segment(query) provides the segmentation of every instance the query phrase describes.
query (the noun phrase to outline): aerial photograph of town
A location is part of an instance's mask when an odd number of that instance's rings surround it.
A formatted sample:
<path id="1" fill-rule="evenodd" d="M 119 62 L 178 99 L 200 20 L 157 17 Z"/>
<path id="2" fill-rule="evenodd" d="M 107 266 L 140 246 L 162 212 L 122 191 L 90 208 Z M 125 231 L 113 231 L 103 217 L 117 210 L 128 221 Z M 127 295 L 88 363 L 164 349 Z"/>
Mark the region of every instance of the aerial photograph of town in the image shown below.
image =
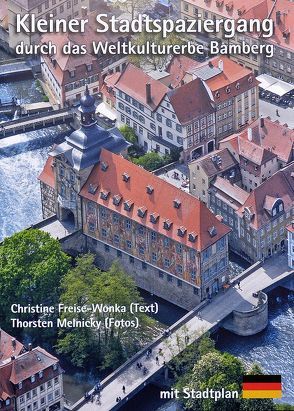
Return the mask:
<path id="1" fill-rule="evenodd" d="M 294 410 L 294 4 L 293 0 L 97 0 L 0 0 L 0 411 L 257 411 Z"/>

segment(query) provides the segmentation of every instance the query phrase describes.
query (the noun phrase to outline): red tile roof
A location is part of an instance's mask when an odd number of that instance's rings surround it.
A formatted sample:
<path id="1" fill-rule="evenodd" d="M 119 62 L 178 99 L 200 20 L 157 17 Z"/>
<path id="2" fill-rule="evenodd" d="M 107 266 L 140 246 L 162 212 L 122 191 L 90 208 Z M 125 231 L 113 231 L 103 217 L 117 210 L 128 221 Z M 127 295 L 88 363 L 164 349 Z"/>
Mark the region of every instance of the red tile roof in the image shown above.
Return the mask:
<path id="1" fill-rule="evenodd" d="M 23 381 L 31 376 L 36 374 L 41 371 L 43 371 L 47 368 L 58 362 L 58 359 L 40 347 L 37 347 L 15 358 L 12 362 L 12 366 L 10 379 L 11 383 L 16 384 Z"/>
<path id="2" fill-rule="evenodd" d="M 262 227 L 272 220 L 272 217 L 268 210 L 274 198 L 275 200 L 281 198 L 284 203 L 284 210 L 290 210 L 294 203 L 294 163 L 291 164 L 275 173 L 274 175 L 252 191 L 243 206 L 238 210 L 237 214 L 242 217 L 246 207 L 250 209 L 253 215 L 250 225 L 251 224 L 254 229 L 258 229 Z"/>
<path id="3" fill-rule="evenodd" d="M 101 162 L 95 166 L 80 193 L 82 197 L 95 202 L 130 219 L 174 240 L 201 251 L 209 246 L 225 235 L 229 233 L 230 229 L 226 226 L 218 221 L 214 215 L 209 211 L 205 205 L 194 197 L 188 194 L 156 176 L 130 162 L 122 157 L 103 149 L 100 158 Z M 134 204 L 130 212 L 124 209 L 124 201 L 129 201 Z M 113 198 L 116 194 L 122 196 L 122 200 L 117 206 L 113 204 Z M 177 235 L 179 227 L 185 227 L 187 231 L 183 238 Z M 159 218 L 154 225 L 150 220 L 150 215 L 153 213 L 158 214 Z M 189 233 L 194 232 L 197 236 L 195 243 L 190 242 L 188 238 Z M 172 227 L 168 230 L 164 229 L 163 225 L 166 220 L 172 221 Z M 145 207 L 147 210 L 143 218 L 138 216 L 138 209 Z M 100 195 L 101 191 L 111 192 L 106 200 L 103 200 Z M 214 226 L 216 228 L 217 234 L 211 238 L 209 233 L 209 229 Z M 89 187 L 99 185 L 98 189 L 94 195 L 89 192 Z M 109 166 L 106 171 L 101 171 L 101 163 L 104 162 Z M 153 190 L 152 194 L 147 194 L 146 186 L 151 186 Z M 129 177 L 128 182 L 124 181 L 122 177 L 125 172 Z M 174 207 L 174 200 L 179 200 L 180 204 L 179 208 Z"/>
<path id="4" fill-rule="evenodd" d="M 248 140 L 248 130 L 240 135 L 236 135 L 229 136 L 220 141 L 220 149 L 227 147 L 232 153 L 242 157 L 259 166 L 267 162 L 276 157 L 276 154 L 270 150 L 255 143 L 253 140 L 251 141 Z"/>
<path id="5" fill-rule="evenodd" d="M 214 0 L 189 0 L 188 2 L 197 8 L 201 8 L 215 15 L 222 16 L 222 17 L 236 20 L 241 18 L 247 20 L 255 18 L 261 20 L 268 18 L 273 19 L 275 26 L 275 31 L 273 37 L 264 39 L 266 42 L 270 42 L 293 51 L 294 47 L 294 38 L 293 33 L 291 33 L 294 22 L 294 6 L 293 2 L 286 0 L 275 0 L 274 2 L 271 0 L 247 0 L 245 4 L 243 0 L 227 0 L 218 2 Z M 276 11 L 281 12 L 281 20 L 278 25 Z M 227 7 L 228 4 L 232 7 Z"/>
<path id="6" fill-rule="evenodd" d="M 251 70 L 244 67 L 233 61 L 226 56 L 216 57 L 202 63 L 197 62 L 185 56 L 175 56 L 172 60 L 167 69 L 167 71 L 171 74 L 172 84 L 173 87 L 179 87 L 186 74 L 188 73 L 195 77 L 199 68 L 206 68 L 206 74 L 208 75 L 210 69 L 212 77 L 204 81 L 205 82 L 213 94 L 216 103 L 223 101 L 236 96 L 252 88 L 257 86 L 259 82 L 256 79 Z M 222 72 L 215 74 L 215 70 L 218 66 L 220 61 L 222 62 L 223 68 Z M 218 97 L 216 97 L 216 92 L 219 92 Z M 238 83 L 238 88 L 236 87 Z"/>
<path id="7" fill-rule="evenodd" d="M 41 173 L 38 178 L 39 180 L 52 188 L 54 188 L 55 184 L 54 174 L 52 169 L 53 163 L 53 157 L 49 156 L 47 160 Z"/>
<path id="8" fill-rule="evenodd" d="M 286 226 L 287 231 L 292 232 L 290 233 L 294 233 L 294 222 L 293 220 L 291 224 L 290 222 L 290 224 Z"/>
<path id="9" fill-rule="evenodd" d="M 239 146 L 239 155 L 249 160 L 255 164 L 260 166 L 261 165 L 275 158 L 276 156 L 275 154 L 268 150 L 244 138 L 236 137 L 238 138 Z"/>
<path id="10" fill-rule="evenodd" d="M 119 79 L 116 83 L 115 87 L 120 90 L 131 96 L 138 101 L 146 106 L 150 106 L 153 111 L 158 106 L 166 94 L 169 88 L 161 82 L 152 78 L 141 69 L 129 63 L 122 73 Z M 148 82 L 151 86 L 151 103 L 147 103 L 146 90 L 146 85 Z"/>
<path id="11" fill-rule="evenodd" d="M 213 93 L 215 102 L 217 103 L 228 99 L 236 96 L 255 87 L 259 84 L 252 72 L 252 71 L 242 66 L 231 60 L 225 56 L 213 58 L 210 62 L 214 67 L 218 67 L 219 62 L 222 61 L 223 65 L 223 69 L 222 73 L 217 75 L 206 81 L 206 83 L 210 89 Z M 219 97 L 216 97 L 216 92 L 219 92 Z"/>
<path id="12" fill-rule="evenodd" d="M 168 92 L 168 97 L 173 107 L 178 119 L 181 124 L 185 124 L 190 122 L 194 119 L 201 116 L 210 114 L 214 112 L 213 104 L 210 98 L 207 90 L 202 80 L 198 78 L 190 82 Z"/>
<path id="13" fill-rule="evenodd" d="M 216 150 L 201 158 L 189 164 L 200 164 L 207 176 L 211 177 L 216 175 L 237 165 L 238 163 L 236 159 L 235 159 L 227 148 L 225 148 L 220 150 Z M 217 161 L 213 161 L 213 156 L 218 156 L 221 160 L 221 164 L 218 164 Z"/>
<path id="14" fill-rule="evenodd" d="M 0 364 L 8 359 L 13 355 L 15 356 L 20 354 L 25 348 L 24 347 L 21 343 L 4 331 L 4 330 L 0 329 Z"/>
<path id="15" fill-rule="evenodd" d="M 188 57 L 183 55 L 178 55 L 180 56 L 174 56 L 170 62 L 166 70 L 170 74 L 171 78 L 171 85 L 174 89 L 175 88 L 181 85 L 181 81 L 182 81 L 186 73 L 194 68 L 198 67 L 201 63 L 198 62 Z"/>
<path id="16" fill-rule="evenodd" d="M 40 383 L 37 379 L 35 383 L 30 383 L 28 387 L 25 384 L 27 379 L 41 371 L 45 372 L 52 366 L 58 362 L 59 360 L 40 347 L 37 347 L 32 350 L 25 352 L 14 357 L 14 359 L 8 360 L 0 365 L 0 399 L 4 400 L 15 396 L 15 386 L 21 382 L 24 382 L 22 391 L 25 392 L 34 388 L 40 384 Z M 60 370 L 54 372 L 52 368 L 52 372 L 47 375 L 52 374 L 51 379 L 56 374 L 60 374 Z M 44 375 L 44 379 L 46 382 L 46 375 Z"/>
<path id="17" fill-rule="evenodd" d="M 285 163 L 289 163 L 293 159 L 294 141 L 294 131 L 283 125 L 279 123 L 271 121 L 269 118 L 263 118 L 264 125 L 262 128 L 260 125 L 260 120 L 256 120 L 252 125 L 251 123 L 253 142 L 266 149 L 271 151 L 278 156 L 279 159 Z M 246 140 L 247 136 L 247 130 L 245 130 L 239 135 Z"/>

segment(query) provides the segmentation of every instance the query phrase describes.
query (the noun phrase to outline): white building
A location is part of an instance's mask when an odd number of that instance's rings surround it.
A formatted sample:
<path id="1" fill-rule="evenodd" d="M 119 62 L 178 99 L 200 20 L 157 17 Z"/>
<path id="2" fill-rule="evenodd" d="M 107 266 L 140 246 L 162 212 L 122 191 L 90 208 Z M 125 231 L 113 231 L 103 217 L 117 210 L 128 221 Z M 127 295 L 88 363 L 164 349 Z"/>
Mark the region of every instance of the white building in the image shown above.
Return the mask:
<path id="1" fill-rule="evenodd" d="M 129 64 L 118 79 L 115 85 L 116 109 L 118 113 L 118 123 L 128 125 L 133 128 L 137 135 L 139 144 L 147 151 L 156 151 L 162 154 L 169 154 L 174 147 L 183 150 L 183 157 L 186 162 L 214 150 L 215 146 L 215 116 L 214 107 L 206 86 L 202 80 L 197 78 L 189 83 L 174 89 L 168 86 L 169 75 L 155 78 L 154 73 L 147 74 L 141 69 Z"/>

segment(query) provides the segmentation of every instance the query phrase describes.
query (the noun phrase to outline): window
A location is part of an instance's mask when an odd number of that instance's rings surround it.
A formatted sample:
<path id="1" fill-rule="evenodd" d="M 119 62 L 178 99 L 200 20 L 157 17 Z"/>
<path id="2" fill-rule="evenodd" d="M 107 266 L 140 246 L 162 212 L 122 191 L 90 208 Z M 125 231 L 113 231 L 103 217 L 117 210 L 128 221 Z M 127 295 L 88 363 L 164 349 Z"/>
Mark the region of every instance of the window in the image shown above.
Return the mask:
<path id="1" fill-rule="evenodd" d="M 164 278 L 164 274 L 160 269 L 159 272 L 158 270 L 159 278 Z"/>
<path id="2" fill-rule="evenodd" d="M 183 271 L 183 266 L 179 264 L 176 266 L 176 270 L 178 274 L 182 275 Z"/>
<path id="3" fill-rule="evenodd" d="M 167 276 L 167 280 L 168 282 L 172 282 L 172 276 L 168 274 Z"/>
<path id="4" fill-rule="evenodd" d="M 164 264 L 165 268 L 169 268 L 170 266 L 170 260 L 167 258 L 164 259 Z"/>
<path id="5" fill-rule="evenodd" d="M 177 281 L 177 285 L 178 287 L 182 287 L 182 280 L 178 279 Z"/>
<path id="6" fill-rule="evenodd" d="M 114 244 L 118 246 L 120 241 L 119 236 L 120 235 L 115 234 L 114 237 Z"/>
<path id="7" fill-rule="evenodd" d="M 131 249 L 132 247 L 132 242 L 130 240 L 126 240 L 126 245 L 128 249 Z"/>
<path id="8" fill-rule="evenodd" d="M 182 252 L 182 248 L 183 250 L 182 244 L 177 243 L 176 246 L 176 250 L 178 254 L 181 254 Z"/>
<path id="9" fill-rule="evenodd" d="M 151 234 L 151 239 L 153 242 L 157 240 L 157 233 L 152 231 Z"/>
<path id="10" fill-rule="evenodd" d="M 45 389 L 45 387 L 43 383 L 41 386 L 40 384 L 40 392 L 43 392 Z"/>
<path id="11" fill-rule="evenodd" d="M 152 261 L 155 262 L 157 261 L 157 253 L 153 252 L 152 253 Z"/>
<path id="12" fill-rule="evenodd" d="M 166 120 L 166 124 L 168 127 L 172 127 L 172 121 L 171 120 L 167 118 Z"/>
<path id="13" fill-rule="evenodd" d="M 113 221 L 114 223 L 118 223 L 119 222 L 119 218 L 118 214 L 114 213 L 113 216 Z"/>
<path id="14" fill-rule="evenodd" d="M 163 239 L 164 245 L 165 247 L 169 247 L 170 243 L 169 239 L 165 237 L 164 236 L 164 241 Z"/>
<path id="15" fill-rule="evenodd" d="M 139 226 L 138 229 L 138 231 L 140 235 L 144 235 L 145 231 L 145 230 L 143 226 Z"/>
<path id="16" fill-rule="evenodd" d="M 196 269 L 193 268 L 190 273 L 191 279 L 194 280 L 196 279 Z"/>
<path id="17" fill-rule="evenodd" d="M 38 390 L 34 389 L 32 391 L 32 396 L 35 397 L 37 396 L 37 391 Z"/>
<path id="18" fill-rule="evenodd" d="M 168 130 L 166 134 L 168 139 L 173 140 L 173 134 L 169 131 Z"/>
<path id="19" fill-rule="evenodd" d="M 131 228 L 131 220 L 130 219 L 126 219 L 125 224 L 126 229 L 130 230 Z"/>
<path id="20" fill-rule="evenodd" d="M 182 128 L 180 124 L 176 124 L 176 129 L 178 132 L 182 132 Z"/>
<path id="21" fill-rule="evenodd" d="M 145 247 L 142 245 L 140 245 L 139 248 L 139 254 L 144 255 L 145 251 Z"/>
<path id="22" fill-rule="evenodd" d="M 130 256 L 129 257 L 129 262 L 132 264 L 134 264 L 134 257 Z"/>
<path id="23" fill-rule="evenodd" d="M 157 113 L 156 117 L 159 122 L 162 122 L 162 115 L 158 113 Z"/>
<path id="24" fill-rule="evenodd" d="M 34 374 L 33 376 L 32 374 L 31 379 L 31 383 L 34 383 L 36 379 Z"/>
<path id="25" fill-rule="evenodd" d="M 105 244 L 104 246 L 105 252 L 109 252 L 110 250 L 110 249 L 109 245 Z"/>
<path id="26" fill-rule="evenodd" d="M 53 400 L 53 393 L 49 393 L 48 396 L 48 402 L 52 402 Z"/>
<path id="27" fill-rule="evenodd" d="M 142 262 L 142 268 L 143 270 L 147 270 L 147 266 L 146 262 Z"/>

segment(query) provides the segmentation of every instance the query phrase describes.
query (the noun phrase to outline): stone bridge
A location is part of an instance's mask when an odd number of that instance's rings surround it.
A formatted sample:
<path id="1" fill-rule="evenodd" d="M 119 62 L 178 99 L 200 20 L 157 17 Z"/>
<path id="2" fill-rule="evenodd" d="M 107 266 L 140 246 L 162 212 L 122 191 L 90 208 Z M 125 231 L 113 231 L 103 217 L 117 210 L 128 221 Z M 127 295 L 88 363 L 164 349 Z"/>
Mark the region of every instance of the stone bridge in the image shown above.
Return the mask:
<path id="1" fill-rule="evenodd" d="M 213 332 L 221 326 L 239 335 L 247 336 L 255 334 L 266 328 L 268 321 L 268 302 L 266 292 L 280 285 L 293 290 L 294 271 L 287 266 L 287 254 L 281 254 L 265 261 L 265 263 L 257 262 L 232 280 L 228 289 L 212 298 L 212 302 L 204 301 L 184 316 L 169 329 L 168 336 L 161 335 L 154 341 L 132 357 L 101 382 L 101 391 L 100 404 L 86 400 L 82 398 L 76 403 L 65 408 L 72 411 L 80 410 L 85 411 L 106 411 L 117 410 L 126 403 L 136 394 L 163 372 L 167 378 L 167 364 L 190 344 L 196 341 L 207 332 Z M 64 250 L 76 249 L 77 253 L 86 251 L 86 245 L 85 236 L 79 231 L 57 220 L 56 215 L 46 220 L 33 226 L 51 234 L 55 238 L 59 239 Z M 137 362 L 141 362 L 147 369 L 146 375 L 136 367 Z M 152 348 L 152 354 L 146 359 L 146 352 Z M 125 395 L 121 390 L 124 385 L 126 389 Z M 121 397 L 121 402 L 116 402 L 116 397 Z M 89 392 L 94 394 L 94 388 Z M 160 358 L 156 363 L 156 356 Z"/>
<path id="2" fill-rule="evenodd" d="M 82 398 L 76 403 L 70 406 L 66 406 L 66 410 L 98 411 L 96 410 L 106 411 L 117 410 L 128 401 L 161 373 L 167 374 L 167 363 L 185 349 L 187 345 L 197 340 L 207 332 L 213 332 L 221 326 L 239 335 L 252 335 L 261 331 L 268 325 L 268 304 L 266 292 L 280 285 L 287 287 L 286 281 L 293 285 L 294 271 L 288 268 L 286 253 L 268 260 L 263 264 L 259 262 L 250 267 L 233 280 L 228 289 L 214 297 L 211 302 L 204 301 L 183 317 L 169 329 L 170 333 L 168 337 L 162 335 L 131 358 L 101 382 L 101 393 L 100 404 L 90 402 Z M 85 236 L 80 232 L 71 231 L 60 222 L 53 217 L 49 224 L 39 228 L 49 233 L 60 240 L 65 251 L 80 246 L 79 252 L 86 250 Z M 145 375 L 136 366 L 137 362 L 141 362 L 148 370 Z M 147 360 L 146 353 L 151 348 L 153 352 Z M 126 388 L 126 393 L 121 392 L 123 384 Z M 121 401 L 117 404 L 116 397 L 121 397 Z M 159 356 L 159 363 L 156 363 L 156 356 Z M 89 392 L 94 394 L 94 388 Z M 240 289 L 237 285 L 240 280 Z"/>

